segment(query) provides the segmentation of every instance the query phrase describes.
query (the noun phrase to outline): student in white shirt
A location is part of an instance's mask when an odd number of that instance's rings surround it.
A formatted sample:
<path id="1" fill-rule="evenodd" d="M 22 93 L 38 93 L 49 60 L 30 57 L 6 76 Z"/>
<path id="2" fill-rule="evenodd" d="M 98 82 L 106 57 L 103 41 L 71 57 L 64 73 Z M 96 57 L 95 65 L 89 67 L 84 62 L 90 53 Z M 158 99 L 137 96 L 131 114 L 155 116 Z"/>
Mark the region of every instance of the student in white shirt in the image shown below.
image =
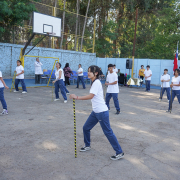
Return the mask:
<path id="1" fill-rule="evenodd" d="M 40 80 L 41 76 L 43 73 L 41 66 L 43 65 L 39 60 L 39 58 L 36 58 L 36 60 L 34 64 L 35 64 L 35 84 L 40 84 Z"/>
<path id="2" fill-rule="evenodd" d="M 90 78 L 92 82 L 92 84 L 90 90 L 90 94 L 85 96 L 77 96 L 74 94 L 70 94 L 70 99 L 83 100 L 87 100 L 91 99 L 92 104 L 92 108 L 93 110 L 83 127 L 84 139 L 85 146 L 80 149 L 81 152 L 90 150 L 91 149 L 90 144 L 90 132 L 93 127 L 99 122 L 103 131 L 110 143 L 113 148 L 116 152 L 116 154 L 117 155 L 109 157 L 113 160 L 117 160 L 123 157 L 125 155 L 124 154 L 118 142 L 116 137 L 113 132 L 110 126 L 109 119 L 109 112 L 104 100 L 103 95 L 103 90 L 102 85 L 99 79 L 99 74 L 100 70 L 98 66 L 90 66 L 88 69 L 88 78 Z"/>
<path id="3" fill-rule="evenodd" d="M 114 72 L 113 71 L 113 65 L 111 64 L 109 64 L 108 67 L 109 72 L 106 79 L 107 83 L 106 81 L 105 85 L 108 86 L 106 96 L 106 104 L 109 110 L 110 110 L 109 102 L 112 97 L 113 97 L 114 103 L 115 106 L 117 111 L 116 114 L 120 114 L 120 108 L 118 98 L 119 89 L 118 84 L 118 77 L 116 73 Z"/>
<path id="4" fill-rule="evenodd" d="M 152 72 L 150 69 L 150 66 L 148 65 L 146 66 L 147 70 L 144 71 L 145 78 L 146 86 L 146 90 L 145 91 L 149 92 L 150 90 L 150 84 L 151 80 Z"/>
<path id="5" fill-rule="evenodd" d="M 170 75 L 168 73 L 168 69 L 164 69 L 164 74 L 162 75 L 160 81 L 161 79 L 162 84 L 161 85 L 160 96 L 159 101 L 161 101 L 164 93 L 166 90 L 167 95 L 168 103 L 170 99 L 170 84 L 169 83 L 170 79 Z"/>
<path id="6" fill-rule="evenodd" d="M 22 65 L 21 66 L 21 61 L 19 60 L 17 60 L 17 66 L 15 71 L 16 73 L 15 87 L 16 91 L 15 89 L 14 92 L 19 92 L 18 86 L 19 82 L 21 82 L 22 88 L 23 89 L 22 93 L 27 93 L 26 84 L 25 86 L 24 77 L 24 69 Z"/>
<path id="7" fill-rule="evenodd" d="M 118 68 L 117 70 L 115 63 L 113 67 L 113 72 L 118 73 Z"/>
<path id="8" fill-rule="evenodd" d="M 7 115 L 8 113 L 7 106 L 4 96 L 4 87 L 7 89 L 9 89 L 6 85 L 2 77 L 2 73 L 0 70 L 0 100 L 2 104 L 3 108 L 3 110 L 1 114 L 2 115 Z"/>
<path id="9" fill-rule="evenodd" d="M 75 88 L 79 88 L 79 83 L 81 80 L 83 87 L 83 89 L 87 88 L 85 86 L 84 80 L 83 71 L 81 64 L 79 64 L 78 67 L 79 69 L 77 71 L 78 76 L 77 83 L 77 87 Z"/>
<path id="10" fill-rule="evenodd" d="M 172 88 L 172 92 L 171 97 L 169 103 L 169 107 L 167 112 L 171 112 L 169 111 L 172 110 L 172 104 L 174 100 L 175 96 L 177 96 L 178 101 L 180 104 L 180 82 L 179 69 L 175 69 L 174 74 L 176 76 L 172 77 L 172 79 L 170 87 Z M 172 97 L 172 101 L 171 103 L 171 99 Z"/>
<path id="11" fill-rule="evenodd" d="M 60 100 L 59 97 L 59 88 L 61 91 L 61 93 L 64 99 L 64 103 L 67 103 L 67 98 L 65 90 L 64 79 L 64 74 L 62 68 L 61 70 L 61 65 L 58 61 L 58 63 L 56 63 L 56 66 L 57 70 L 55 72 L 56 80 L 52 82 L 55 83 L 55 91 L 56 99 L 54 101 Z"/>

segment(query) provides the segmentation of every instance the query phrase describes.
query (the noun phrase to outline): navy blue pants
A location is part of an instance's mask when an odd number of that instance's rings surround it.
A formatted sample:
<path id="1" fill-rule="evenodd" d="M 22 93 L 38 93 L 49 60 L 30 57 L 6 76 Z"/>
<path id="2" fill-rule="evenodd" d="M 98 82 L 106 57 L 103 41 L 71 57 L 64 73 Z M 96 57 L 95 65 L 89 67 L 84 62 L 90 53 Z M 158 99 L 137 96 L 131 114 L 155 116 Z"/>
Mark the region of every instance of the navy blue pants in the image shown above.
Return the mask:
<path id="1" fill-rule="evenodd" d="M 111 145 L 116 152 L 116 154 L 118 154 L 122 153 L 122 151 L 121 147 L 119 143 L 110 126 L 109 117 L 109 111 L 102 112 L 100 113 L 95 113 L 93 110 L 83 127 L 84 139 L 85 146 L 89 147 L 90 145 L 90 130 L 99 122 L 103 131 L 105 135 L 109 141 Z"/>
<path id="2" fill-rule="evenodd" d="M 83 87 L 83 89 L 87 88 L 85 87 L 84 78 L 83 76 L 78 76 L 77 83 L 77 88 L 79 88 L 79 84 L 81 80 Z"/>
<path id="3" fill-rule="evenodd" d="M 161 88 L 160 93 L 160 99 L 162 99 L 164 93 L 166 90 L 167 95 L 167 99 L 170 100 L 170 87 L 166 88 Z M 162 97 L 161 98 L 161 96 L 162 96 Z"/>
<path id="4" fill-rule="evenodd" d="M 18 86 L 19 82 L 21 82 L 22 87 L 23 91 L 26 91 L 27 92 L 26 86 L 24 80 L 25 79 L 15 79 L 15 87 L 16 91 L 19 91 Z"/>
<path id="5" fill-rule="evenodd" d="M 113 97 L 114 103 L 115 106 L 117 111 L 120 111 L 120 108 L 118 98 L 118 93 L 106 93 L 106 104 L 108 108 L 109 109 L 110 109 L 109 102 L 111 98 L 112 97 Z"/>
<path id="6" fill-rule="evenodd" d="M 7 111 L 7 106 L 6 102 L 4 98 L 4 87 L 0 88 L 0 100 L 2 104 L 4 110 L 5 108 Z"/>
<path id="7" fill-rule="evenodd" d="M 146 91 L 150 91 L 150 82 L 152 81 L 148 80 L 145 80 L 146 84 Z"/>
<path id="8" fill-rule="evenodd" d="M 172 90 L 172 104 L 176 95 L 179 103 L 180 103 L 180 90 Z M 171 104 L 171 99 L 170 97 L 169 106 L 168 110 L 172 109 Z"/>
<path id="9" fill-rule="evenodd" d="M 68 100 L 67 99 L 65 88 L 64 82 L 62 79 L 55 82 L 55 91 L 56 99 L 59 99 L 59 88 L 61 91 L 61 93 L 64 99 L 64 100 Z"/>

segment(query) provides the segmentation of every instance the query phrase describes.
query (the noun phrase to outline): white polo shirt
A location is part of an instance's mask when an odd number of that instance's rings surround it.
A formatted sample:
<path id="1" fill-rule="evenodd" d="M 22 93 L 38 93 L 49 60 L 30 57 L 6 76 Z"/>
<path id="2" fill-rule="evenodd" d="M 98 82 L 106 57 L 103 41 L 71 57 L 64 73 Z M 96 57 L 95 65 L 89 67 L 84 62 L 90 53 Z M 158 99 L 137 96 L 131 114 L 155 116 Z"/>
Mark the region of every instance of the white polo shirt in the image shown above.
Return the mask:
<path id="1" fill-rule="evenodd" d="M 1 80 L 0 81 L 0 88 L 3 88 L 4 86 Z M 2 72 L 0 70 L 0 77 L 2 77 Z"/>
<path id="2" fill-rule="evenodd" d="M 24 69 L 22 65 L 18 66 L 16 68 L 16 74 L 17 74 L 21 73 Z M 17 76 L 16 75 L 16 79 L 24 79 L 24 74 L 24 73 Z"/>
<path id="3" fill-rule="evenodd" d="M 113 67 L 113 72 L 117 73 L 118 71 L 118 69 L 116 68 L 114 69 Z"/>
<path id="4" fill-rule="evenodd" d="M 176 76 L 172 77 L 172 83 L 175 84 L 179 84 L 180 82 L 180 76 L 176 77 L 174 77 Z M 180 90 L 180 86 L 173 86 L 172 89 L 175 90 Z"/>
<path id="5" fill-rule="evenodd" d="M 64 73 L 62 69 L 60 67 L 60 69 L 55 71 L 55 75 L 57 80 L 59 77 L 59 71 L 63 72 L 61 74 L 61 78 L 58 80 L 62 79 L 64 82 Z"/>
<path id="6" fill-rule="evenodd" d="M 150 70 L 145 70 L 144 73 L 145 76 L 149 76 L 152 75 L 152 71 L 149 69 Z M 151 77 L 149 77 L 144 80 L 151 80 Z"/>
<path id="7" fill-rule="evenodd" d="M 170 80 L 170 75 L 168 74 L 164 74 L 162 75 L 160 80 Z M 169 82 L 162 82 L 161 84 L 161 88 L 163 83 L 163 88 L 167 88 L 171 86 L 170 85 Z"/>
<path id="8" fill-rule="evenodd" d="M 78 76 L 83 76 L 83 74 L 83 70 L 84 69 L 80 68 L 76 71 L 79 73 L 80 72 L 82 72 L 82 73 L 78 74 Z"/>
<path id="9" fill-rule="evenodd" d="M 103 90 L 102 85 L 99 79 L 96 79 L 93 83 L 90 89 L 90 93 L 94 94 L 94 96 L 91 100 L 92 104 L 92 108 L 95 113 L 98 113 L 103 112 L 108 110 L 107 105 L 105 103 L 103 96 Z"/>
<path id="10" fill-rule="evenodd" d="M 118 81 L 118 77 L 116 73 L 114 71 L 113 73 L 109 73 L 107 76 L 106 81 L 110 83 L 112 83 L 116 81 L 117 81 L 117 84 L 112 85 L 108 85 L 107 92 L 108 93 L 119 93 Z"/>

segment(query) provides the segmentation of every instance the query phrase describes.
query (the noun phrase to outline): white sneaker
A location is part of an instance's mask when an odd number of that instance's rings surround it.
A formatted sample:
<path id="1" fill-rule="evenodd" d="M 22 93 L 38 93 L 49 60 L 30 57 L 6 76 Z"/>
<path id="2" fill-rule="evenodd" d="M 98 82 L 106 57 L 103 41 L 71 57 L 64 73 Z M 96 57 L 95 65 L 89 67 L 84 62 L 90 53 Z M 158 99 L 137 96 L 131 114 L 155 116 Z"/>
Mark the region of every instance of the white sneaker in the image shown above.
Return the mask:
<path id="1" fill-rule="evenodd" d="M 168 102 L 169 104 L 169 99 Z"/>
<path id="2" fill-rule="evenodd" d="M 68 95 L 70 95 L 70 93 L 65 93 Z"/>
<path id="3" fill-rule="evenodd" d="M 5 109 L 2 110 L 4 111 L 0 114 L 3 115 L 8 115 L 8 111 Z"/>
<path id="4" fill-rule="evenodd" d="M 28 93 L 26 91 L 22 91 L 23 94 Z"/>
<path id="5" fill-rule="evenodd" d="M 59 99 L 54 99 L 54 101 L 57 101 L 61 99 Z"/>
<path id="6" fill-rule="evenodd" d="M 67 103 L 67 100 L 64 100 L 64 103 Z"/>
<path id="7" fill-rule="evenodd" d="M 14 93 L 18 92 L 20 92 L 15 90 L 12 92 L 16 92 Z"/>

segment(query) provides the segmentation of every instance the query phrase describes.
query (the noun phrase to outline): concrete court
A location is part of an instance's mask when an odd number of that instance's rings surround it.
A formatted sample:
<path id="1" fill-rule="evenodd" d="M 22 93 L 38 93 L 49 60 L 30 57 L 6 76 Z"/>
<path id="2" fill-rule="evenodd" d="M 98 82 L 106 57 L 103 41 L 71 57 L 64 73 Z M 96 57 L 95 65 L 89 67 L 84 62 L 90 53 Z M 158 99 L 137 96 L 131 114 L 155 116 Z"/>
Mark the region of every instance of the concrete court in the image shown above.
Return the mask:
<path id="1" fill-rule="evenodd" d="M 76 101 L 77 137 L 77 158 L 74 158 L 74 135 L 73 110 L 72 99 L 66 105 L 62 101 L 52 102 L 52 89 L 47 87 L 39 88 L 28 88 L 28 94 L 16 93 L 11 93 L 5 90 L 5 97 L 8 105 L 9 115 L 4 116 L 0 116 L 0 180 L 149 180 L 153 179 L 162 180 L 180 180 L 180 106 L 176 99 L 173 105 L 173 110 L 172 114 L 166 113 L 168 105 L 165 95 L 162 102 L 158 102 L 159 94 L 159 90 L 154 89 L 148 93 L 141 89 L 121 87 L 119 98 L 122 114 L 115 115 L 115 108 L 111 98 L 110 120 L 112 128 L 120 143 L 125 154 L 124 158 L 117 161 L 112 161 L 109 157 L 114 154 L 114 151 L 105 137 L 99 124 L 94 127 L 91 134 L 92 148 L 89 152 L 79 152 L 80 147 L 83 145 L 83 135 L 82 128 L 84 123 L 92 110 L 90 100 L 86 101 Z M 78 95 L 83 95 L 88 94 L 90 85 L 87 85 L 87 89 L 83 90 L 81 85 L 79 89 L 75 89 L 74 85 L 67 88 L 72 92 Z"/>

